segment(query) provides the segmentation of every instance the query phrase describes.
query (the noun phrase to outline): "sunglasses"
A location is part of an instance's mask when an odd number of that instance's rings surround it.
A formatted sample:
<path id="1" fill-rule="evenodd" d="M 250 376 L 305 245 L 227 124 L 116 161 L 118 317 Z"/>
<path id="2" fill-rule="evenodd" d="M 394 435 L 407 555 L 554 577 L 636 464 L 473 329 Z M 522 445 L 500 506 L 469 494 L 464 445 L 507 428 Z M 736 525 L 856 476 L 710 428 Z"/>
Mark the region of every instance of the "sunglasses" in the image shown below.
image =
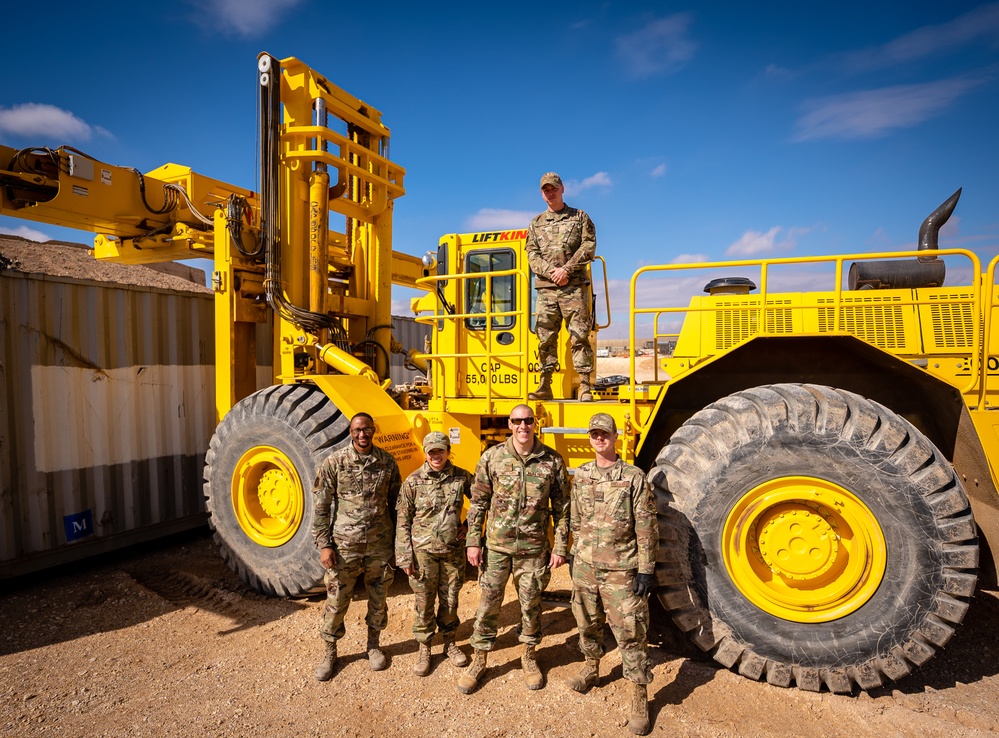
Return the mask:
<path id="1" fill-rule="evenodd" d="M 525 424 L 529 426 L 533 425 L 535 422 L 535 417 L 510 417 L 510 422 L 515 425 Z"/>

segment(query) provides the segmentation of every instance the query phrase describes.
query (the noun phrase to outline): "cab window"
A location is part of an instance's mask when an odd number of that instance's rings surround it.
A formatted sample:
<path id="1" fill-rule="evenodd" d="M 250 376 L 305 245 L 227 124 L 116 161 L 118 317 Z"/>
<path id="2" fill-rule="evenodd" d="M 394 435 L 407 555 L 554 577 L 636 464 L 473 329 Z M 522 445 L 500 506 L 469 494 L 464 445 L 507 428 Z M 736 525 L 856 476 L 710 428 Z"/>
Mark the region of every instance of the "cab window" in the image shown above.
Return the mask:
<path id="1" fill-rule="evenodd" d="M 492 312 L 510 312 L 516 309 L 514 282 L 515 274 L 496 277 L 475 277 L 465 280 L 466 313 L 486 313 L 485 303 L 487 286 L 487 280 L 491 280 Z M 513 269 L 515 265 L 515 255 L 509 248 L 468 252 L 465 261 L 465 274 L 488 273 Z M 511 329 L 515 323 L 515 315 L 492 317 L 492 329 Z M 483 330 L 485 326 L 485 318 L 466 318 L 466 324 L 469 329 Z"/>

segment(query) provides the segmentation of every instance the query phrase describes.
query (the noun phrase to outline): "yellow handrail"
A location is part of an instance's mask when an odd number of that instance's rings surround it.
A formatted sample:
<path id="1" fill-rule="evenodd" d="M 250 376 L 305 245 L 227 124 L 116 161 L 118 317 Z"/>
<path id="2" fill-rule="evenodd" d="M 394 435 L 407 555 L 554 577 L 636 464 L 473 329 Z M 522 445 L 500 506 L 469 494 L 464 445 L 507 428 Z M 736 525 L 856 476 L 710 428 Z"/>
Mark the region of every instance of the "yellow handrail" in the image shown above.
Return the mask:
<path id="1" fill-rule="evenodd" d="M 992 316 L 997 304 L 995 297 L 996 293 L 995 286 L 995 277 L 999 256 L 996 256 L 989 264 L 984 283 L 988 290 L 989 297 L 988 304 L 984 306 L 983 337 L 980 354 L 977 358 L 977 367 L 988 367 L 988 358 L 991 352 L 990 347 L 992 323 Z M 983 380 L 980 384 L 977 403 L 977 408 L 984 408 L 987 389 L 987 383 Z M 977 372 L 973 372 L 973 378 Z"/>
<path id="2" fill-rule="evenodd" d="M 833 310 L 833 332 L 842 332 L 845 309 L 857 309 L 857 303 L 844 300 L 843 276 L 845 263 L 850 262 L 928 257 L 925 251 L 844 254 L 827 256 L 791 257 L 766 260 L 731 260 L 712 262 L 645 266 L 636 271 L 631 279 L 629 301 L 630 322 L 629 331 L 631 345 L 629 357 L 631 400 L 633 414 L 637 403 L 635 390 L 637 369 L 636 356 L 638 316 L 654 314 L 656 322 L 663 313 L 719 312 L 720 308 L 710 304 L 698 306 L 691 305 L 638 307 L 639 281 L 643 276 L 657 273 L 717 270 L 757 270 L 759 277 L 759 293 L 742 305 L 729 303 L 724 306 L 725 312 L 756 312 L 757 325 L 753 335 L 777 334 L 768 328 L 767 317 L 773 317 L 776 311 L 799 311 L 814 309 L 815 305 L 772 304 L 768 299 L 770 274 L 774 267 L 808 264 L 826 264 L 834 266 L 833 301 L 820 307 Z M 965 249 L 938 249 L 931 254 L 936 257 L 957 256 L 969 259 L 973 268 L 969 297 L 954 297 L 932 301 L 914 298 L 892 301 L 892 306 L 919 306 L 949 304 L 970 304 L 974 308 L 980 305 L 982 284 L 980 260 L 975 253 Z M 987 361 L 981 328 L 983 317 L 986 318 L 986 337 L 991 318 L 991 309 L 995 300 L 990 299 L 989 309 L 972 309 L 972 344 L 970 352 L 971 380 L 962 390 L 963 395 L 974 390 L 981 377 L 980 367 Z M 992 289 L 998 256 L 990 265 L 987 285 Z M 985 387 L 983 381 L 980 392 L 984 398 Z"/>
<path id="3" fill-rule="evenodd" d="M 465 313 L 438 313 L 416 316 L 415 321 L 419 323 L 432 324 L 437 321 L 457 321 L 471 318 L 484 319 L 484 352 L 439 354 L 416 354 L 417 358 L 433 361 L 443 367 L 443 360 L 451 358 L 483 359 L 491 366 L 494 357 L 500 357 L 505 361 L 526 358 L 526 351 L 505 351 L 499 354 L 491 350 L 494 319 L 510 316 L 523 318 L 515 323 L 521 347 L 526 347 L 529 327 L 528 313 L 524 310 L 493 311 L 492 291 L 494 279 L 509 276 L 517 277 L 517 295 L 524 295 L 523 304 L 527 305 L 529 300 L 527 288 L 528 276 L 526 272 L 515 268 L 504 270 L 428 276 L 416 280 L 418 285 L 428 285 L 429 292 L 435 292 L 434 283 L 452 280 L 460 281 L 485 278 L 486 291 L 484 298 L 485 312 Z M 492 373 L 487 371 L 485 375 L 486 403 L 491 407 L 494 399 Z M 446 382 L 439 395 L 446 405 L 448 399 L 459 399 L 456 386 L 453 394 L 448 394 Z M 527 381 L 521 383 L 521 400 L 527 402 Z M 460 288 L 456 294 L 462 294 Z"/>
<path id="4" fill-rule="evenodd" d="M 594 261 L 599 261 L 602 267 L 604 292 L 607 316 L 607 324 L 597 324 L 596 312 L 594 309 L 593 322 L 596 330 L 601 330 L 611 326 L 611 316 L 609 292 L 609 287 L 607 277 L 606 261 L 599 255 L 595 255 Z M 592 278 L 591 283 L 592 286 Z"/>

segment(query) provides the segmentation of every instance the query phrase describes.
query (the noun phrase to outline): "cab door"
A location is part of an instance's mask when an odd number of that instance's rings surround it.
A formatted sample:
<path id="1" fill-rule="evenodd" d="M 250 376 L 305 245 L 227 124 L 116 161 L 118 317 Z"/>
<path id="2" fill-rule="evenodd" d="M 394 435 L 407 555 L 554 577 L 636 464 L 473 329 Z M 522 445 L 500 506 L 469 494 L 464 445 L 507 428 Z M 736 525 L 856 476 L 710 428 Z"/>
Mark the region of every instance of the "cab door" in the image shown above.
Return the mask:
<path id="1" fill-rule="evenodd" d="M 474 240 L 462 250 L 463 289 L 461 297 L 464 328 L 460 351 L 467 355 L 457 383 L 460 397 L 524 398 L 528 339 L 526 259 L 522 266 L 523 249 L 501 244 L 477 246 Z"/>

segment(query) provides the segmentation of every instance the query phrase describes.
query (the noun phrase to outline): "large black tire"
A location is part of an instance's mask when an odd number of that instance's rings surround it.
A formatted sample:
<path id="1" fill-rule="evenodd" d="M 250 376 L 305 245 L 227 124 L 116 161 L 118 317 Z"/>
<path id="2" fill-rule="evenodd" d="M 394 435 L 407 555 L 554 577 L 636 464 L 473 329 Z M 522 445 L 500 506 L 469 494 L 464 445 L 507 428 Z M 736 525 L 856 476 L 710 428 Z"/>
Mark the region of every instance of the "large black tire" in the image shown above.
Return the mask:
<path id="1" fill-rule="evenodd" d="M 333 449 L 349 440 L 349 422 L 318 388 L 307 385 L 281 385 L 263 389 L 237 403 L 218 425 L 206 457 L 204 489 L 212 528 L 224 560 L 250 587 L 269 595 L 297 597 L 320 590 L 323 572 L 310 530 L 314 515 L 311 488 L 320 463 Z"/>
<path id="2" fill-rule="evenodd" d="M 910 423 L 879 404 L 845 391 L 813 385 L 780 384 L 749 389 L 719 400 L 691 417 L 664 446 L 650 475 L 657 494 L 661 543 L 657 572 L 660 599 L 682 631 L 719 662 L 745 676 L 777 685 L 844 693 L 881 686 L 886 678 L 899 679 L 927 661 L 947 642 L 965 614 L 977 580 L 978 548 L 975 526 L 964 489 L 943 454 Z"/>

